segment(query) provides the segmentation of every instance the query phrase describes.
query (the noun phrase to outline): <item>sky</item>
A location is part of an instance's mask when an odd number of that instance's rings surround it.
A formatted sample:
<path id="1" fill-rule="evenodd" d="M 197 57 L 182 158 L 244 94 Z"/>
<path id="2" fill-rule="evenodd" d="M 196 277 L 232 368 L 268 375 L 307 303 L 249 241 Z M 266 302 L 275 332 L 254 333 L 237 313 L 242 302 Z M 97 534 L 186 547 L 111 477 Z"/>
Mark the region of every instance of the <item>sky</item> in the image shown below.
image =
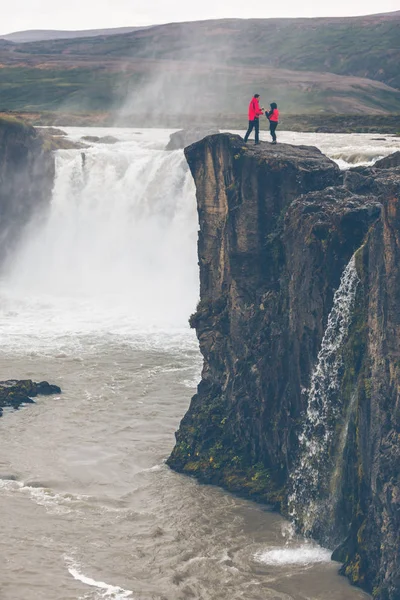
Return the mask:
<path id="1" fill-rule="evenodd" d="M 60 2 L 53 0 L 15 0 L 7 3 L 7 9 L 1 11 L 0 35 L 17 31 L 32 29 L 52 29 L 75 30 L 144 25 L 182 21 L 222 18 L 313 17 L 322 16 L 355 16 L 400 10 L 400 0 L 328 0 L 289 0 L 248 2 L 244 0 L 86 0 L 71 0 Z"/>

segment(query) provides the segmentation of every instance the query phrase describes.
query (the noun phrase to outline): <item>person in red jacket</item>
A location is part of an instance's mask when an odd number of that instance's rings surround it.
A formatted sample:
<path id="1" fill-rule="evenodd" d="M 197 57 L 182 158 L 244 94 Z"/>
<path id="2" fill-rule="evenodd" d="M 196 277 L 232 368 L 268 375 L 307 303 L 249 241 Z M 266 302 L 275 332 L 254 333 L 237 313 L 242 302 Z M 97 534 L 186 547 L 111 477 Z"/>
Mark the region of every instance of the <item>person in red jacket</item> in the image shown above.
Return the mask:
<path id="1" fill-rule="evenodd" d="M 263 108 L 260 108 L 259 103 L 260 94 L 255 94 L 254 95 L 250 102 L 248 112 L 249 126 L 244 139 L 245 143 L 248 141 L 248 138 L 254 127 L 255 131 L 255 144 L 259 144 L 259 117 L 264 113 Z"/>
<path id="2" fill-rule="evenodd" d="M 273 140 L 272 143 L 275 144 L 277 143 L 276 134 L 276 129 L 279 123 L 279 111 L 276 103 L 274 102 L 270 104 L 271 110 L 265 113 L 266 116 L 269 121 L 270 125 L 270 132 Z"/>

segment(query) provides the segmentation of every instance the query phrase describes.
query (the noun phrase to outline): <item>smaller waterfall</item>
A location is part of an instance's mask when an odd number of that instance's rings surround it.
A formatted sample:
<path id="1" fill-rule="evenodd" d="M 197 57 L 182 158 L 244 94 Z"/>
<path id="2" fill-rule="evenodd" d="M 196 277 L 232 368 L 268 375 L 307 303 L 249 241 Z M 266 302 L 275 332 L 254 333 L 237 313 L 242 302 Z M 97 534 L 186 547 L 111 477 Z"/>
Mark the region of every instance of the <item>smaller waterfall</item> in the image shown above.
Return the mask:
<path id="1" fill-rule="evenodd" d="M 340 397 L 340 376 L 342 365 L 341 351 L 347 336 L 352 317 L 356 293 L 359 281 L 353 256 L 342 275 L 340 284 L 334 296 L 333 306 L 330 314 L 308 393 L 308 404 L 304 427 L 299 437 L 300 448 L 299 461 L 291 476 L 291 491 L 288 501 L 290 515 L 295 525 L 300 527 L 306 535 L 311 535 L 323 510 L 324 501 L 329 495 L 329 473 L 334 459 L 330 456 L 337 421 L 342 412 L 342 405 Z"/>

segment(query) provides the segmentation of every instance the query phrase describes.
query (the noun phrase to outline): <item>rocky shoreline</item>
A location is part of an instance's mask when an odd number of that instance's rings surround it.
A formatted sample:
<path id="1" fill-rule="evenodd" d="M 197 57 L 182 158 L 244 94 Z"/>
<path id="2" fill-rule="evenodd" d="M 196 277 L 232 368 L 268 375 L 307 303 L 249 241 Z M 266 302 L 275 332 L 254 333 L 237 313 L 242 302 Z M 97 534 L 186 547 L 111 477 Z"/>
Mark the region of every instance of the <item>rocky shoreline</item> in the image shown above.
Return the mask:
<path id="1" fill-rule="evenodd" d="M 200 228 L 198 248 L 200 271 L 200 303 L 190 322 L 197 332 L 204 363 L 201 382 L 176 435 L 177 443 L 167 463 L 174 469 L 254 499 L 272 504 L 286 515 L 296 513 L 296 526 L 329 547 L 338 547 L 333 556 L 344 563 L 343 574 L 381 600 L 398 600 L 400 593 L 400 495 L 399 474 L 400 442 L 400 370 L 398 358 L 400 354 L 400 238 L 400 163 L 395 154 L 370 168 L 356 168 L 345 173 L 315 148 L 262 143 L 259 147 L 246 146 L 238 135 L 224 134 L 210 136 L 184 150 L 196 184 Z M 352 258 L 356 280 L 351 308 L 351 318 L 340 347 L 328 354 L 337 371 L 335 382 L 325 381 L 315 401 L 315 410 L 304 445 L 305 425 L 311 382 L 329 319 L 336 318 L 340 332 L 340 315 L 332 314 L 335 293 Z M 322 486 L 303 490 L 314 516 L 313 520 L 294 492 L 294 478 L 300 462 L 312 471 L 324 470 Z M 314 451 L 304 456 L 304 446 Z"/>

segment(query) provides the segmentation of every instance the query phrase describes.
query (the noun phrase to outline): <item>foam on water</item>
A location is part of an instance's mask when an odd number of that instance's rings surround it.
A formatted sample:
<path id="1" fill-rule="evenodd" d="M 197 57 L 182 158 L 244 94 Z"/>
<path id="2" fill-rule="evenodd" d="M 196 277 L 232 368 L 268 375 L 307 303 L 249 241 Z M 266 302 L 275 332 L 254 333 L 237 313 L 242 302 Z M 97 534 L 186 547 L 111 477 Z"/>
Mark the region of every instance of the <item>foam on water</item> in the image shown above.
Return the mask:
<path id="1" fill-rule="evenodd" d="M 64 557 L 67 564 L 68 571 L 74 579 L 86 585 L 97 589 L 96 598 L 109 598 L 115 600 L 122 600 L 132 597 L 133 592 L 129 590 L 126 590 L 118 586 L 115 586 L 102 581 L 97 581 L 87 576 L 81 572 L 81 566 L 70 557 Z"/>
<path id="2" fill-rule="evenodd" d="M 194 337 L 187 324 L 188 315 L 194 310 L 198 296 L 198 275 L 196 247 L 198 225 L 193 181 L 181 151 L 166 152 L 132 141 L 111 147 L 99 146 L 86 149 L 84 161 L 79 150 L 59 151 L 56 156 L 56 177 L 51 206 L 47 214 L 38 215 L 26 232 L 16 254 L 11 259 L 0 286 L 0 333 L 4 351 L 54 348 L 78 350 L 81 340 L 85 346 L 88 338 L 109 336 L 135 343 L 165 347 L 168 343 L 192 345 Z"/>
<path id="3" fill-rule="evenodd" d="M 26 482 L 20 481 L 16 478 L 8 479 L 0 479 L 0 490 L 11 493 L 17 493 L 28 494 L 32 501 L 39 505 L 44 507 L 47 511 L 53 514 L 67 514 L 80 508 L 84 502 L 87 507 L 90 500 L 89 496 L 82 494 L 75 495 L 68 493 L 58 493 L 40 483 L 34 482 Z"/>
<path id="4" fill-rule="evenodd" d="M 304 544 L 297 547 L 290 547 L 268 548 L 258 552 L 255 555 L 255 561 L 269 565 L 283 566 L 286 565 L 308 565 L 318 563 L 330 562 L 332 552 L 317 545 L 314 546 L 310 544 Z"/>

